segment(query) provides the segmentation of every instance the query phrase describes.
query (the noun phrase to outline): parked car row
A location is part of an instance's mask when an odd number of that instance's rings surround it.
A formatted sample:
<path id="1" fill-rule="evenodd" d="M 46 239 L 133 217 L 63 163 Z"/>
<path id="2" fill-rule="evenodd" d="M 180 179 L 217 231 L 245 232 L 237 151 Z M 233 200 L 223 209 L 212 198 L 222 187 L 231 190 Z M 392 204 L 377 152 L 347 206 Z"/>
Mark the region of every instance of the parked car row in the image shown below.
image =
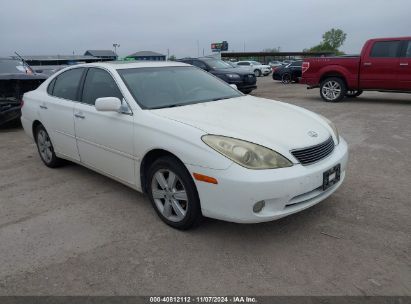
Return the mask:
<path id="1" fill-rule="evenodd" d="M 257 88 L 256 82 L 256 78 L 255 74 L 247 69 L 242 69 L 233 67 L 232 65 L 222 60 L 217 59 L 212 57 L 202 57 L 198 58 L 184 58 L 177 61 L 190 64 L 202 69 L 218 77 L 228 83 L 234 85 L 236 85 L 237 89 L 246 94 L 248 94 L 252 91 Z"/>

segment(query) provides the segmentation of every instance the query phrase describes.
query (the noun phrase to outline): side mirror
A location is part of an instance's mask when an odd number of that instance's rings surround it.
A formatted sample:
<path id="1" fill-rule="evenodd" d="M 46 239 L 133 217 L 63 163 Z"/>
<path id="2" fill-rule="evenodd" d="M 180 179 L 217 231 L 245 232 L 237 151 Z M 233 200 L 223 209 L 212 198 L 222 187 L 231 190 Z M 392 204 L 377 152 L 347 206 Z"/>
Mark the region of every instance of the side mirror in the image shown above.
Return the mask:
<path id="1" fill-rule="evenodd" d="M 237 90 L 238 90 L 237 86 L 234 84 L 230 84 L 231 87 Z"/>
<path id="2" fill-rule="evenodd" d="M 118 112 L 121 108 L 121 102 L 119 98 L 115 97 L 103 97 L 101 98 L 97 98 L 95 102 L 95 107 L 97 111 L 111 111 Z"/>

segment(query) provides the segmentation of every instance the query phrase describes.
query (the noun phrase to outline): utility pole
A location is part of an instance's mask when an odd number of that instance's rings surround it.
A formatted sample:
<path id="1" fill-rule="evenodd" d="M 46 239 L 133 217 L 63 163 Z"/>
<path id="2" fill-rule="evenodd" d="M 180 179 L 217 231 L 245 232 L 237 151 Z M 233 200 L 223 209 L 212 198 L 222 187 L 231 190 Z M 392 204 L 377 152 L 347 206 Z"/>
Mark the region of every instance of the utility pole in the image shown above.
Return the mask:
<path id="1" fill-rule="evenodd" d="M 121 47 L 119 46 L 121 45 L 117 43 L 113 43 L 114 51 L 114 52 L 116 55 L 117 57 L 117 48 Z"/>
<path id="2" fill-rule="evenodd" d="M 169 60 L 170 54 L 169 47 L 167 50 L 167 62 Z"/>
<path id="3" fill-rule="evenodd" d="M 244 40 L 243 46 L 243 50 L 245 53 L 246 48 L 246 44 Z"/>
<path id="4" fill-rule="evenodd" d="M 200 51 L 199 40 L 197 40 L 197 57 L 200 57 Z"/>

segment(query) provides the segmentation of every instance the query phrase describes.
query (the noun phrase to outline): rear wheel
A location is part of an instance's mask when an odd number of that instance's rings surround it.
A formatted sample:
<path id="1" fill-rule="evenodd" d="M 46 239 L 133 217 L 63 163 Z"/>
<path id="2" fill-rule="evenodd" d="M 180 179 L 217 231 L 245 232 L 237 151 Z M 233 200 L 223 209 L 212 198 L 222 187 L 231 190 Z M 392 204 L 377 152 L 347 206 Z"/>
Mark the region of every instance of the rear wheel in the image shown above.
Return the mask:
<path id="1" fill-rule="evenodd" d="M 51 168 L 53 168 L 61 166 L 63 162 L 63 160 L 57 157 L 54 151 L 54 148 L 47 132 L 43 126 L 41 125 L 40 125 L 36 127 L 35 133 L 35 137 L 38 150 L 40 157 L 45 165 Z"/>
<path id="2" fill-rule="evenodd" d="M 323 100 L 327 102 L 338 102 L 342 100 L 345 96 L 347 91 L 345 83 L 341 78 L 335 77 L 329 77 L 322 81 L 320 85 L 320 94 Z"/>
<path id="3" fill-rule="evenodd" d="M 182 163 L 177 159 L 171 156 L 167 156 L 158 159 L 151 165 L 148 171 L 148 180 L 149 182 L 147 191 L 153 206 L 160 218 L 167 224 L 175 228 L 183 230 L 188 229 L 199 224 L 202 218 L 200 202 L 194 182 L 189 173 Z"/>
<path id="4" fill-rule="evenodd" d="M 363 92 L 362 90 L 348 90 L 346 93 L 346 97 L 353 98 L 360 96 Z"/>
<path id="5" fill-rule="evenodd" d="M 291 83 L 291 75 L 288 73 L 284 73 L 281 78 L 281 80 L 283 84 L 287 84 Z"/>

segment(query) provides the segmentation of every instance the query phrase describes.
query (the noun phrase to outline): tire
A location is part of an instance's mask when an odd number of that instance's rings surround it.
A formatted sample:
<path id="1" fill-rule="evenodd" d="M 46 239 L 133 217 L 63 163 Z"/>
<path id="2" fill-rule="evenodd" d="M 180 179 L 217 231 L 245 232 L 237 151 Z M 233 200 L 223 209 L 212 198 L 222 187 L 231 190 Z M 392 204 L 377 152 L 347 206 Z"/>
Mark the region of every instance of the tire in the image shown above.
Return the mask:
<path id="1" fill-rule="evenodd" d="M 346 93 L 346 97 L 350 98 L 354 98 L 359 96 L 364 92 L 361 90 L 348 90 Z"/>
<path id="2" fill-rule="evenodd" d="M 47 167 L 54 168 L 61 166 L 63 164 L 63 160 L 57 157 L 54 151 L 54 148 L 47 132 L 43 125 L 38 125 L 35 130 L 35 140 L 40 157 L 43 162 Z"/>
<path id="3" fill-rule="evenodd" d="M 323 80 L 320 85 L 320 94 L 322 99 L 327 102 L 338 102 L 342 100 L 345 96 L 347 92 L 346 84 L 345 83 L 341 78 L 335 77 L 330 77 Z"/>
<path id="4" fill-rule="evenodd" d="M 242 90 L 244 91 L 240 91 L 245 94 L 249 94 L 253 91 L 251 90 Z"/>
<path id="5" fill-rule="evenodd" d="M 262 75 L 261 70 L 257 69 L 253 71 L 255 72 L 254 73 L 256 77 L 260 77 Z"/>
<path id="6" fill-rule="evenodd" d="M 166 156 L 158 159 L 148 168 L 148 176 L 147 192 L 154 208 L 159 217 L 168 225 L 176 229 L 185 230 L 196 226 L 201 222 L 202 216 L 200 202 L 195 184 L 189 172 L 179 160 L 171 156 Z"/>
<path id="7" fill-rule="evenodd" d="M 281 77 L 281 81 L 283 84 L 287 84 L 291 83 L 291 75 L 288 73 L 284 73 Z"/>

